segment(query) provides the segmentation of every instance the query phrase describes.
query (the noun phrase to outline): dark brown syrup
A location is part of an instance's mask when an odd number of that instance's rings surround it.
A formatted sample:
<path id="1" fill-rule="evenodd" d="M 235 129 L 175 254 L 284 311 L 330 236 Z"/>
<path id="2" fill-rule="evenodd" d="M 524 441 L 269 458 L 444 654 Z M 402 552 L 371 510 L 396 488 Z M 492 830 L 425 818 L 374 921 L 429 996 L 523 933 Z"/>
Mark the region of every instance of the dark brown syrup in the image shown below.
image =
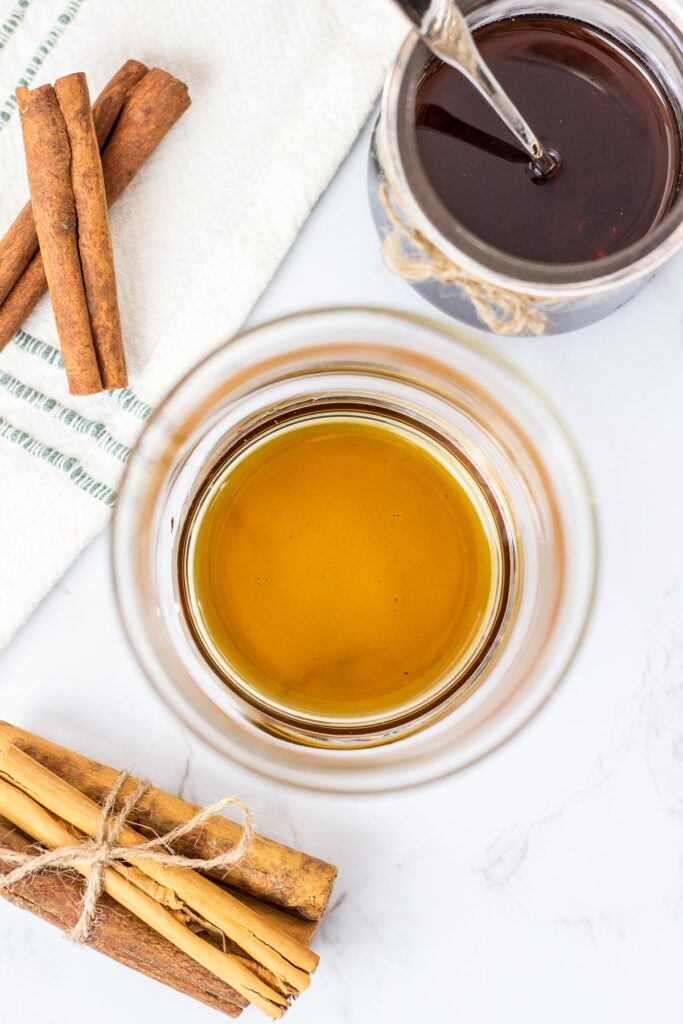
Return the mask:
<path id="1" fill-rule="evenodd" d="M 528 157 L 476 89 L 462 74 L 436 60 L 428 67 L 417 96 L 417 143 L 424 169 L 435 192 L 448 211 L 472 233 L 501 251 L 525 259 L 553 264 L 570 264 L 602 259 L 645 237 L 667 213 L 679 189 L 681 143 L 678 123 L 671 103 L 651 71 L 630 51 L 609 36 L 581 22 L 557 16 L 527 15 L 488 24 L 474 34 L 482 55 L 546 146 L 561 154 L 561 169 L 553 177 L 540 181 L 530 167 Z"/>

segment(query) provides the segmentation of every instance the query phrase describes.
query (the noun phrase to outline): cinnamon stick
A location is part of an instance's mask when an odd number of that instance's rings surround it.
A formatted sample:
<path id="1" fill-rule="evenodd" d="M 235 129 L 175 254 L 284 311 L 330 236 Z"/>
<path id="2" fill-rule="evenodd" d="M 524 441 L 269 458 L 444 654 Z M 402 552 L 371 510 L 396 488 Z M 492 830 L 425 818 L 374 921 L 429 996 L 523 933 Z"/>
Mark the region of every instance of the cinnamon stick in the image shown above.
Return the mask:
<path id="1" fill-rule="evenodd" d="M 53 86 L 47 85 L 31 90 L 22 86 L 15 91 L 21 118 L 27 169 L 35 222 L 58 331 L 62 345 L 62 353 L 71 392 L 78 395 L 90 394 L 103 389 L 91 331 L 79 253 L 77 215 L 71 180 L 71 151 L 64 121 Z"/>
<path id="2" fill-rule="evenodd" d="M 79 395 L 128 386 L 117 299 L 113 253 L 101 161 L 85 76 L 80 73 L 60 79 L 54 88 L 46 85 L 32 92 L 21 86 L 17 91 L 35 222 L 71 393 Z"/>
<path id="3" fill-rule="evenodd" d="M 329 901 L 337 870 L 333 865 L 264 837 L 257 835 L 242 861 L 228 872 L 217 875 L 233 889 L 295 914 L 308 921 L 319 921 Z M 8 723 L 0 722 L 0 740 L 12 743 L 96 802 L 101 803 L 114 785 L 119 772 Z M 131 822 L 144 830 L 160 835 L 191 819 L 200 808 L 153 786 L 141 799 L 132 812 Z M 191 833 L 176 843 L 174 848 L 179 854 L 207 859 L 232 848 L 239 842 L 242 832 L 240 825 L 221 817 L 210 819 L 199 833 Z M 122 789 L 122 800 L 138 783 L 131 779 Z"/>
<path id="4" fill-rule="evenodd" d="M 0 307 L 0 352 L 8 344 L 48 289 L 43 261 L 40 252 L 36 252 L 25 270 Z"/>
<path id="5" fill-rule="evenodd" d="M 191 103 L 186 85 L 165 71 L 153 67 L 130 92 L 119 117 L 116 127 L 102 153 L 102 165 L 108 201 L 110 205 L 116 201 L 171 128 L 189 107 Z"/>
<path id="6" fill-rule="evenodd" d="M 284 912 L 269 904 L 251 897 L 240 891 L 226 886 L 228 892 L 246 906 L 258 913 L 266 920 L 271 922 L 279 929 L 285 931 L 300 942 L 309 946 L 317 930 L 318 922 L 312 922 Z"/>
<path id="7" fill-rule="evenodd" d="M 165 72 L 153 69 L 140 79 L 135 81 L 128 93 L 128 101 L 138 94 L 131 115 L 123 119 L 123 110 L 114 124 L 102 155 L 104 180 L 109 207 L 117 199 L 170 129 L 191 104 L 186 86 Z M 37 252 L 0 307 L 0 351 L 8 344 L 47 289 L 47 282 L 41 254 Z M 151 74 L 151 83 L 144 83 Z M 138 92 L 145 85 L 144 91 Z"/>
<path id="8" fill-rule="evenodd" d="M 230 1017 L 237 1017 L 247 1002 L 239 993 L 179 950 L 104 893 L 98 904 L 98 918 L 87 945 L 116 961 L 199 1001 Z M 20 908 L 26 910 L 63 931 L 71 931 L 80 916 L 82 897 L 82 882 L 72 873 L 43 872 L 29 876 L 9 890 L 0 890 L 3 897 Z M 6 820 L 0 817 L 0 846 L 23 854 L 35 849 L 33 842 Z M 14 866 L 0 860 L 0 876 L 8 873 Z"/>
<path id="9" fill-rule="evenodd" d="M 137 83 L 146 75 L 149 70 L 146 65 L 139 61 L 132 59 L 125 62 L 108 82 L 92 106 L 92 112 L 99 148 L 103 149 L 106 144 L 129 94 Z"/>
<path id="10" fill-rule="evenodd" d="M 213 973 L 273 1019 L 279 1019 L 288 1005 L 288 999 L 259 978 L 241 957 L 224 953 L 191 931 L 157 901 L 131 883 L 110 866 L 103 871 L 103 890 L 116 901 L 200 965 Z M 36 800 L 12 784 L 0 779 L 0 813 L 27 834 L 49 849 L 61 849 L 73 845 L 74 835 L 58 818 L 54 817 Z M 92 867 L 85 863 L 76 865 L 76 870 L 85 877 L 89 876 Z"/>
<path id="11" fill-rule="evenodd" d="M 118 389 L 126 387 L 128 383 L 117 296 L 113 251 L 100 155 L 85 75 L 77 73 L 56 80 L 54 89 L 65 123 L 71 151 L 71 181 L 78 221 L 78 248 L 93 342 L 103 389 Z"/>
<path id="12" fill-rule="evenodd" d="M 35 227 L 31 202 L 29 201 L 24 207 L 5 235 L 0 241 L 0 305 L 4 302 L 10 292 L 23 273 L 38 248 L 38 239 Z"/>
<path id="13" fill-rule="evenodd" d="M 145 838 L 128 825 L 123 825 L 117 839 L 118 844 L 131 848 L 129 863 L 161 885 L 171 890 L 194 912 L 229 938 L 291 990 L 301 992 L 310 982 L 309 974 L 316 969 L 319 959 L 316 953 L 232 897 L 229 893 L 191 869 L 163 865 L 143 856 L 136 856 L 134 847 L 145 842 Z M 97 837 L 102 809 L 81 792 L 50 771 L 13 744 L 0 740 L 0 779 L 30 795 L 45 809 L 92 838 Z M 238 978 L 226 978 L 243 994 L 254 1001 Z M 24 824 L 15 818 L 8 807 L 0 804 L 0 811 L 23 829 Z M 110 893 L 120 902 L 121 885 L 112 879 Z M 50 846 L 53 841 L 30 829 L 25 830 Z M 0 781 L 0 792 L 5 792 L 5 785 Z M 166 936 L 171 925 L 166 925 Z"/>
<path id="14" fill-rule="evenodd" d="M 31 203 L 29 200 L 0 242 L 0 317 L 2 314 L 2 305 L 37 252 L 39 245 Z M 121 67 L 107 84 L 94 104 L 92 111 L 99 147 L 104 147 L 128 93 L 149 69 L 143 64 L 135 60 L 129 60 Z"/>

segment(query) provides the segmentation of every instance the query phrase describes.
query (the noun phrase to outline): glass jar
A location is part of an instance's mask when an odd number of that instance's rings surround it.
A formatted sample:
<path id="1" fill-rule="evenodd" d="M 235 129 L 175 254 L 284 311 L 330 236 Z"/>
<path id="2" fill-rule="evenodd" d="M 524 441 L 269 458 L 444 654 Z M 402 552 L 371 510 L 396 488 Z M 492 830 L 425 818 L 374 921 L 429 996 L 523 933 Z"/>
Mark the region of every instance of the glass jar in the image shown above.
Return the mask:
<path id="1" fill-rule="evenodd" d="M 419 318 L 377 310 L 343 308 L 292 316 L 243 333 L 200 364 L 175 388 L 148 423 L 129 462 L 114 519 L 113 556 L 118 601 L 125 628 L 143 668 L 164 700 L 185 723 L 220 751 L 246 765 L 282 780 L 316 788 L 360 791 L 409 785 L 441 775 L 480 757 L 518 729 L 546 699 L 561 678 L 582 634 L 592 594 L 595 557 L 594 524 L 584 476 L 567 436 L 542 398 L 506 365 L 460 333 Z M 289 426 L 299 416 L 347 406 L 409 421 L 412 429 L 442 443 L 481 479 L 504 524 L 510 568 L 506 604 L 487 654 L 466 677 L 466 685 L 444 690 L 442 698 L 401 722 L 369 722 L 366 729 L 329 729 L 324 722 L 303 722 L 249 700 L 237 679 L 225 681 L 202 652 L 184 614 L 180 590 L 183 527 L 208 476 L 241 441 L 256 436 L 264 424 Z"/>
<path id="2" fill-rule="evenodd" d="M 392 229 L 382 186 L 388 189 L 396 212 L 409 229 L 418 231 L 449 263 L 486 288 L 502 290 L 512 302 L 530 303 L 534 317 L 525 317 L 520 328 L 501 326 L 500 333 L 530 334 L 539 333 L 556 334 L 580 328 L 601 319 L 627 302 L 683 244 L 683 196 L 680 191 L 662 221 L 644 238 L 602 260 L 570 265 L 548 265 L 518 258 L 501 252 L 474 236 L 448 212 L 430 186 L 417 151 L 415 127 L 417 90 L 424 71 L 432 56 L 415 32 L 407 37 L 387 81 L 371 147 L 369 170 L 369 186 L 372 214 L 381 237 Z M 680 126 L 683 122 L 683 7 L 665 0 L 545 0 L 540 4 L 531 0 L 459 0 L 472 30 L 504 18 L 529 14 L 558 15 L 580 20 L 613 36 L 636 53 L 653 72 L 669 96 Z M 486 327 L 462 287 L 429 277 L 412 285 L 440 310 L 472 326 Z M 528 327 L 538 313 L 544 322 L 542 327 Z M 502 318 L 510 326 L 510 316 Z"/>

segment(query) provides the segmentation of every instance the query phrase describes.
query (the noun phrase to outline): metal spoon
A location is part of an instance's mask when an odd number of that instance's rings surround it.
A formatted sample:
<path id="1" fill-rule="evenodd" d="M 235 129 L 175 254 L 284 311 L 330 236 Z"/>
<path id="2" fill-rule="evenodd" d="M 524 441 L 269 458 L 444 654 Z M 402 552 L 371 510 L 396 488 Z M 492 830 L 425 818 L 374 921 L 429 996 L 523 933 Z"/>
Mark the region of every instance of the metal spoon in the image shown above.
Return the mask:
<path id="1" fill-rule="evenodd" d="M 394 0 L 411 20 L 433 53 L 443 61 L 465 74 L 486 99 L 529 155 L 534 168 L 541 177 L 547 178 L 559 169 L 560 162 L 557 154 L 545 148 L 518 109 L 502 88 L 482 58 L 465 18 L 454 0 Z"/>

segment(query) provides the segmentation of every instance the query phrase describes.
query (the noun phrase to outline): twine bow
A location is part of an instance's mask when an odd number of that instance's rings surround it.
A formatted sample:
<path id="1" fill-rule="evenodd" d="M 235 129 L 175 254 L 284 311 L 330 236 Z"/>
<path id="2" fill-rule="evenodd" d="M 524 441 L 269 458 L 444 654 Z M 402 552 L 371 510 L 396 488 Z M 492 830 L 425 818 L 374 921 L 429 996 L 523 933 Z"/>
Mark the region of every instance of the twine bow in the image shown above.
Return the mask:
<path id="1" fill-rule="evenodd" d="M 391 228 L 383 238 L 382 253 L 385 264 L 393 273 L 413 283 L 434 279 L 445 285 L 457 286 L 473 305 L 480 320 L 494 333 L 503 336 L 513 336 L 525 333 L 542 336 L 550 325 L 550 320 L 539 307 L 539 300 L 534 297 L 496 286 L 472 276 L 451 260 L 420 231 L 409 224 L 397 206 L 385 179 L 379 185 L 379 199 Z"/>
<path id="2" fill-rule="evenodd" d="M 105 799 L 96 838 L 85 837 L 74 845 L 35 855 L 0 848 L 0 860 L 18 865 L 0 880 L 0 888 L 9 888 L 28 876 L 48 868 L 74 869 L 89 868 L 79 919 L 67 937 L 78 943 L 88 942 L 95 919 L 97 904 L 103 890 L 105 870 L 119 863 L 130 863 L 132 857 L 152 861 L 157 864 L 205 871 L 221 868 L 228 870 L 243 858 L 251 844 L 254 833 L 251 811 L 239 797 L 231 796 L 207 805 L 188 821 L 177 826 L 165 834 L 133 847 L 118 845 L 121 833 L 137 803 L 150 789 L 151 783 L 143 779 L 122 801 L 117 811 L 116 805 L 123 786 L 132 777 L 125 770 L 119 776 Z M 243 819 L 243 832 L 239 841 L 231 850 L 211 858 L 199 859 L 176 855 L 172 850 L 172 844 L 230 806 L 238 807 Z"/>

